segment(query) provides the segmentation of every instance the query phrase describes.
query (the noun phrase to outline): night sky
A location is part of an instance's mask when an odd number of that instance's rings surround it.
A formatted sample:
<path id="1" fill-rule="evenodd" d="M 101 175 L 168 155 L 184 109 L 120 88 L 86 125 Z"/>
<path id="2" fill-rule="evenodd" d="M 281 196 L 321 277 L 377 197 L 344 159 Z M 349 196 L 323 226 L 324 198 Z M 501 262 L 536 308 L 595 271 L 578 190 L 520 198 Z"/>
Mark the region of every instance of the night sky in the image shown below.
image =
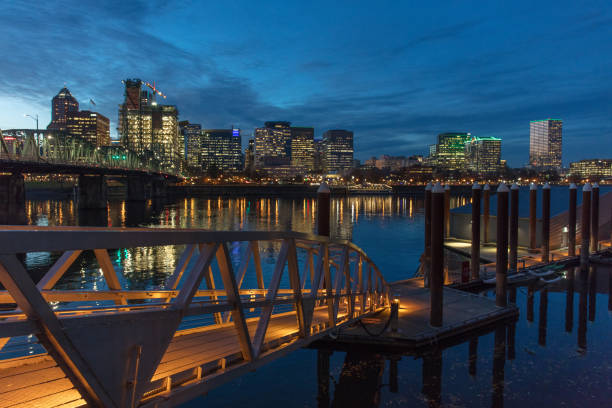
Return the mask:
<path id="1" fill-rule="evenodd" d="M 246 135 L 268 120 L 287 120 L 298 126 L 314 126 L 317 138 L 328 128 L 354 129 L 356 157 L 364 160 L 374 155 L 426 154 L 439 132 L 469 131 L 476 135 L 502 137 L 502 156 L 515 168 L 528 161 L 529 120 L 552 117 L 564 119 L 564 164 L 584 158 L 612 158 L 612 5 L 609 1 L 520 1 L 516 2 L 480 1 L 425 2 L 421 1 L 211 1 L 203 2 L 141 1 L 69 1 L 23 2 L 6 0 L 0 6 L 0 129 L 34 127 L 34 123 L 22 114 L 39 114 L 42 128 L 50 122 L 50 99 L 66 84 L 83 108 L 96 110 L 111 118 L 111 135 L 116 136 L 117 109 L 123 98 L 122 78 L 136 78 L 155 83 L 168 95 L 167 103 L 179 106 L 180 119 L 200 123 L 206 128 L 241 127 Z M 87 103 L 93 97 L 95 108 Z"/>

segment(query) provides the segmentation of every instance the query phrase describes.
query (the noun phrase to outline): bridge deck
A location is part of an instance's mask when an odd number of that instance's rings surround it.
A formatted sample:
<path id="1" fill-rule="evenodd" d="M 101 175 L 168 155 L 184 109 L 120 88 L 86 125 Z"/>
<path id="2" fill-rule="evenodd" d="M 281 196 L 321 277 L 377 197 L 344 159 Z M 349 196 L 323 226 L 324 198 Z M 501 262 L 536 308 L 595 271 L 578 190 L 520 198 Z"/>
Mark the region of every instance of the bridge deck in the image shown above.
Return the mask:
<path id="1" fill-rule="evenodd" d="M 225 370 L 226 362 L 230 360 L 241 360 L 241 348 L 232 323 L 198 327 L 177 332 L 162 359 L 151 381 L 150 394 L 162 387 L 166 387 L 168 378 L 177 377 L 180 382 L 193 381 L 197 376 L 198 367 L 202 367 L 200 377 L 219 370 Z M 86 405 L 80 394 L 51 357 L 47 353 L 39 355 L 17 358 L 0 362 L 0 407 L 4 408 L 22 406 L 58 408 L 78 407 Z M 282 348 L 282 345 L 290 342 L 297 337 L 299 330 L 295 311 L 272 315 L 264 342 L 266 349 Z M 312 325 L 324 327 L 328 319 L 327 305 L 315 308 Z M 248 332 L 254 337 L 259 318 L 247 319 Z M 338 316 L 340 320 L 346 317 L 346 308 L 341 308 Z"/>

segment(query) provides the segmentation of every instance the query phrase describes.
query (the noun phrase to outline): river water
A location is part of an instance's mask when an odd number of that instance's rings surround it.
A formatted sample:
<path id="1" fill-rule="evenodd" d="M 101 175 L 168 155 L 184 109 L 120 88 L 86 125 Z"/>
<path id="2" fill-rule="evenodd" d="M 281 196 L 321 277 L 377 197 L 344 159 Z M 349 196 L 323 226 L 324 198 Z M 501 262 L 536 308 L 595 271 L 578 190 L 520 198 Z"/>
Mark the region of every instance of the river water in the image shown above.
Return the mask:
<path id="1" fill-rule="evenodd" d="M 509 407 L 552 406 L 612 406 L 612 353 L 608 344 L 612 331 L 612 269 L 600 267 L 583 272 L 568 269 L 568 278 L 547 286 L 518 287 L 514 292 L 521 316 L 515 323 L 498 326 L 455 344 L 435 345 L 424 354 L 393 356 L 359 352 L 334 352 L 330 358 L 330 369 L 327 375 L 317 372 L 317 350 L 307 349 L 300 350 L 226 384 L 189 403 L 184 407 L 269 406 L 300 407 L 341 406 L 438 406 L 461 407 L 482 406 Z M 169 202 L 132 204 L 121 201 L 110 201 L 107 211 L 79 212 L 71 200 L 28 200 L 26 210 L 28 222 L 34 225 L 92 225 L 203 228 L 214 230 L 290 230 L 313 233 L 317 205 L 313 199 L 239 198 L 215 198 L 208 199 L 178 199 Z M 421 198 L 364 196 L 334 199 L 332 205 L 332 236 L 351 240 L 366 251 L 389 282 L 414 276 L 423 248 L 423 203 Z M 136 289 L 161 287 L 173 269 L 180 250 L 172 246 L 149 249 L 111 251 L 111 259 L 123 271 L 120 279 L 123 287 Z M 93 258 L 85 256 L 77 262 L 57 284 L 56 288 L 105 288 L 104 279 L 92 262 Z M 35 280 L 55 258 L 56 254 L 37 253 L 26 255 L 26 265 Z M 464 197 L 453 197 L 452 206 L 466 203 Z M 330 386 L 327 393 L 321 391 L 321 386 L 328 378 Z M 397 364 L 397 376 L 390 376 L 390 366 Z"/>

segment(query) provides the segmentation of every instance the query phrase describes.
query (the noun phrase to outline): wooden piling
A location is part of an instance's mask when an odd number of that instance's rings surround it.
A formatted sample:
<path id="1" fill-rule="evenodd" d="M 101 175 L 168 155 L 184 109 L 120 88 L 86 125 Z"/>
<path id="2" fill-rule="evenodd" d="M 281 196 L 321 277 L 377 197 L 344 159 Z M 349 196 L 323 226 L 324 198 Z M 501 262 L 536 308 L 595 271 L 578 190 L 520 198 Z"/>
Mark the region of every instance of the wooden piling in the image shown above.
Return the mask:
<path id="1" fill-rule="evenodd" d="M 430 294 L 430 325 L 436 327 L 442 326 L 443 318 L 443 293 L 444 273 L 443 268 L 444 262 L 443 239 L 444 229 L 444 190 L 440 184 L 438 183 L 432 188 L 431 209 L 431 259 Z"/>
<path id="2" fill-rule="evenodd" d="M 589 257 L 590 231 L 591 198 L 592 188 L 590 183 L 586 183 L 583 187 L 581 230 L 580 265 L 582 270 L 584 271 L 588 265 Z"/>
<path id="3" fill-rule="evenodd" d="M 477 357 L 478 341 L 478 337 L 475 337 L 469 340 L 469 366 L 468 371 L 470 376 L 475 377 L 477 373 Z"/>
<path id="4" fill-rule="evenodd" d="M 472 188 L 472 231 L 471 236 L 472 240 L 471 251 L 471 279 L 475 280 L 480 278 L 479 270 L 480 268 L 480 229 L 481 187 L 476 181 Z"/>
<path id="5" fill-rule="evenodd" d="M 327 183 L 323 182 L 320 186 L 317 191 L 317 231 L 318 235 L 330 236 L 330 206 L 331 194 L 330 189 Z"/>
<path id="6" fill-rule="evenodd" d="M 429 284 L 431 267 L 431 196 L 432 184 L 428 183 L 425 188 L 424 212 L 425 216 L 424 249 L 425 256 L 424 257 L 424 283 L 426 288 Z"/>
<path id="7" fill-rule="evenodd" d="M 449 239 L 450 235 L 450 185 L 447 183 L 444 188 L 444 237 Z"/>
<path id="8" fill-rule="evenodd" d="M 398 362 L 401 357 L 396 357 L 394 356 L 389 359 L 389 391 L 392 393 L 396 393 L 399 391 L 398 380 Z"/>
<path id="9" fill-rule="evenodd" d="M 496 305 L 502 307 L 506 307 L 507 303 L 507 280 L 508 258 L 508 200 L 509 188 L 502 182 L 497 189 L 497 233 L 496 270 Z"/>
<path id="10" fill-rule="evenodd" d="M 571 333 L 573 329 L 574 298 L 574 290 L 575 268 L 571 266 L 567 272 L 566 278 L 567 282 L 566 287 L 566 298 L 565 321 L 565 332 Z"/>
<path id="11" fill-rule="evenodd" d="M 320 349 L 317 353 L 318 392 L 317 399 L 319 408 L 328 408 L 330 401 L 330 362 L 331 351 Z"/>
<path id="12" fill-rule="evenodd" d="M 511 186 L 510 197 L 510 223 L 509 230 L 510 228 L 509 245 L 510 246 L 509 253 L 509 266 L 510 270 L 515 272 L 517 271 L 518 231 L 518 224 L 519 212 L 518 208 L 519 200 L 519 186 L 515 183 Z"/>
<path id="13" fill-rule="evenodd" d="M 490 187 L 488 183 L 484 185 L 483 192 L 483 224 L 484 228 L 483 233 L 483 244 L 487 244 L 489 240 L 489 230 L 490 208 Z"/>
<path id="14" fill-rule="evenodd" d="M 599 233 L 599 203 L 600 189 L 598 183 L 594 183 L 592 186 L 592 195 L 591 206 L 592 210 L 591 219 L 591 251 L 596 253 L 599 249 L 599 243 L 598 239 Z"/>
<path id="15" fill-rule="evenodd" d="M 571 183 L 569 187 L 569 207 L 568 230 L 568 256 L 576 256 L 576 213 L 577 193 L 577 189 L 575 183 Z"/>
<path id="16" fill-rule="evenodd" d="M 547 324 L 547 318 L 548 296 L 548 290 L 545 286 L 540 292 L 539 314 L 538 331 L 538 344 L 542 346 L 546 346 Z"/>
<path id="17" fill-rule="evenodd" d="M 529 247 L 528 251 L 533 253 L 537 251 L 536 228 L 537 230 L 537 192 L 538 186 L 534 183 L 530 183 L 529 208 L 530 208 L 529 215 Z"/>
<path id="18" fill-rule="evenodd" d="M 551 194 L 550 186 L 547 182 L 543 187 L 542 192 L 542 254 L 541 261 L 547 263 L 549 262 L 550 252 L 550 192 Z"/>

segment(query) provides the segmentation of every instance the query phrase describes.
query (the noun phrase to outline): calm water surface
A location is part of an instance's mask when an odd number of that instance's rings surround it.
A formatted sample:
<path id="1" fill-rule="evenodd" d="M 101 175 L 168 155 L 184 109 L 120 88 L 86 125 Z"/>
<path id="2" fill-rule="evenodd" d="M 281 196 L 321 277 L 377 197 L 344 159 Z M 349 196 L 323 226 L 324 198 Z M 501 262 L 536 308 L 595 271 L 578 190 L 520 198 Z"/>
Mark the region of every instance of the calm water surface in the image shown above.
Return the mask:
<path id="1" fill-rule="evenodd" d="M 212 391 L 208 395 L 187 403 L 185 407 L 268 406 L 301 407 L 334 406 L 437 406 L 462 407 L 480 406 L 511 407 L 549 406 L 612 406 L 612 352 L 609 347 L 612 330 L 612 269 L 600 267 L 584 272 L 567 269 L 568 279 L 546 286 L 519 287 L 514 291 L 520 316 L 517 322 L 492 328 L 474 337 L 461 340 L 458 344 L 440 345 L 421 355 L 395 356 L 336 351 L 331 355 L 329 374 L 317 373 L 317 350 L 300 350 Z M 119 201 L 109 203 L 108 211 L 78 212 L 71 201 L 27 201 L 27 216 L 30 223 L 37 225 L 91 225 L 202 228 L 214 230 L 290 230 L 313 233 L 316 213 L 315 201 L 311 199 L 285 199 L 216 198 L 212 199 L 182 199 L 167 203 L 130 204 Z M 332 207 L 332 235 L 353 241 L 367 252 L 390 282 L 414 275 L 422 251 L 423 203 L 419 198 L 373 197 L 353 197 L 334 200 Z M 123 249 L 110 252 L 113 262 L 122 272 L 122 285 L 131 288 L 163 287 L 165 279 L 172 271 L 181 248 L 170 247 Z M 104 280 L 91 256 L 82 256 L 58 284 L 58 288 L 105 288 Z M 28 268 L 36 279 L 58 254 L 28 254 L 26 261 Z M 273 252 L 278 249 L 272 245 L 262 250 L 264 259 L 274 259 Z M 330 386 L 327 393 L 320 393 L 320 386 L 328 378 Z M 464 204 L 465 199 L 456 196 L 452 205 Z M 390 376 L 392 364 L 397 366 L 397 376 Z M 234 245 L 231 250 L 238 253 L 240 246 Z"/>

